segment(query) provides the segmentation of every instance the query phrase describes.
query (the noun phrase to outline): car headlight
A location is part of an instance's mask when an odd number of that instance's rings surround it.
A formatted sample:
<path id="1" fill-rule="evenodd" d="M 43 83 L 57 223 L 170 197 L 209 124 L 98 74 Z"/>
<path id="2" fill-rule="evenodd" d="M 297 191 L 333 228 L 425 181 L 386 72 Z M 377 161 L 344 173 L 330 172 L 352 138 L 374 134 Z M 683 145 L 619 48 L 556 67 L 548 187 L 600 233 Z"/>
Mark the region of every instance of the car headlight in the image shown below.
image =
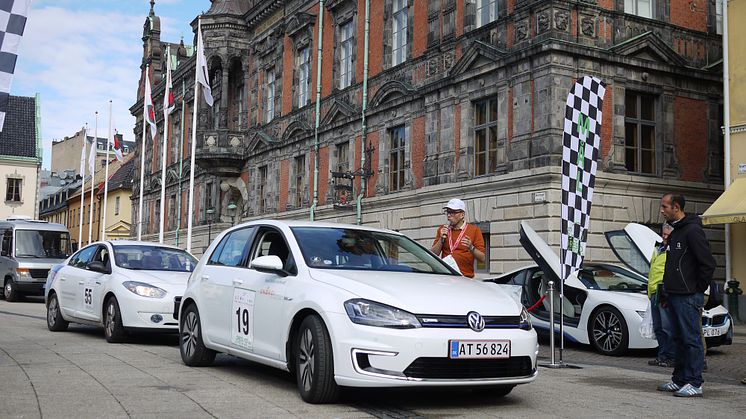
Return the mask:
<path id="1" fill-rule="evenodd" d="M 15 270 L 19 280 L 32 280 L 32 277 L 28 268 L 16 268 Z"/>
<path id="2" fill-rule="evenodd" d="M 520 321 L 519 328 L 523 330 L 531 330 L 532 328 L 532 323 L 531 318 L 526 308 L 524 307 L 523 306 L 520 316 Z"/>
<path id="3" fill-rule="evenodd" d="M 168 293 L 162 289 L 152 285 L 146 283 L 134 281 L 127 281 L 123 283 L 124 287 L 130 291 L 138 295 L 151 298 L 162 298 Z"/>
<path id="4" fill-rule="evenodd" d="M 419 320 L 412 314 L 394 307 L 379 303 L 363 299 L 353 299 L 345 302 L 344 305 L 346 312 L 353 323 L 371 326 L 383 327 L 401 329 L 417 328 L 421 327 Z"/>

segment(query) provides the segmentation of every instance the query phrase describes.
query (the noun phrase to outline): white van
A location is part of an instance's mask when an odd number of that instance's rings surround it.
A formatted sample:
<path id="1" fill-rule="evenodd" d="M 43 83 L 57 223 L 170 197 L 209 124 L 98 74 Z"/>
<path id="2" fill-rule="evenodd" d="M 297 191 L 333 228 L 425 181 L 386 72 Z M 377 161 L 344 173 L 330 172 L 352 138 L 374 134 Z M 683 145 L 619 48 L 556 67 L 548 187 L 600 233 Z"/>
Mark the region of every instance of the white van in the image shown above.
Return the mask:
<path id="1" fill-rule="evenodd" d="M 0 237 L 2 238 L 0 250 L 0 278 L 2 278 L 3 290 L 2 296 L 8 301 L 16 301 L 26 295 L 43 295 L 45 282 L 49 271 L 52 266 L 65 260 L 70 255 L 70 238 L 68 229 L 64 225 L 20 217 L 0 220 Z"/>

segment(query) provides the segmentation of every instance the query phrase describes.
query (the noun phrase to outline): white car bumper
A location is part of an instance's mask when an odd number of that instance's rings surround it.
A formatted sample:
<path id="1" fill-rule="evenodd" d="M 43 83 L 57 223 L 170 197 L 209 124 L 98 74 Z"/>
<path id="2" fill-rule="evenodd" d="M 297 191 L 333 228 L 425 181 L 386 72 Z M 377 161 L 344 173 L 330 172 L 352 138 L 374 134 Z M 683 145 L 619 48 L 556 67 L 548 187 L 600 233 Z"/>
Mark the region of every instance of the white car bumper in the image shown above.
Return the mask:
<path id="1" fill-rule="evenodd" d="M 332 340 L 334 345 L 335 379 L 339 385 L 359 387 L 449 386 L 515 385 L 533 381 L 538 374 L 537 367 L 538 344 L 535 330 L 505 329 L 486 329 L 479 333 L 464 328 L 423 328 L 402 330 L 353 324 L 346 314 L 339 313 L 335 314 L 329 313 L 330 329 L 334 333 Z M 510 357 L 499 359 L 449 359 L 449 340 L 510 340 Z"/>
<path id="2" fill-rule="evenodd" d="M 164 298 L 150 298 L 140 296 L 126 290 L 117 295 L 123 324 L 124 328 L 159 329 L 173 331 L 178 331 L 178 321 L 173 317 L 174 305 L 173 301 L 174 297 L 170 292 Z"/>

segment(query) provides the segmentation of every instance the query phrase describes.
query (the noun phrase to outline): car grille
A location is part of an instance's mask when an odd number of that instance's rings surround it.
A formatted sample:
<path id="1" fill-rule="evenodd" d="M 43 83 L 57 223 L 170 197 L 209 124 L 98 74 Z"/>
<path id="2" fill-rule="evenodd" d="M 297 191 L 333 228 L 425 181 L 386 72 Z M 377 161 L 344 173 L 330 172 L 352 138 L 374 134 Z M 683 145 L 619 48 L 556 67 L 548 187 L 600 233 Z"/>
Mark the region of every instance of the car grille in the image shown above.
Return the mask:
<path id="1" fill-rule="evenodd" d="M 423 328 L 469 328 L 466 314 L 462 316 L 444 315 L 436 315 L 418 314 L 416 316 Z M 521 328 L 520 316 L 484 316 L 485 328 Z"/>
<path id="2" fill-rule="evenodd" d="M 49 271 L 49 269 L 29 269 L 29 272 L 32 278 L 45 279 L 46 279 Z"/>
<path id="3" fill-rule="evenodd" d="M 457 360 L 448 358 L 422 357 L 415 360 L 404 372 L 406 376 L 414 378 L 431 379 L 477 379 L 502 378 L 530 376 L 533 372 L 531 358 L 526 356 L 501 359 L 465 359 Z"/>
<path id="4" fill-rule="evenodd" d="M 705 326 L 711 326 L 715 327 L 724 325 L 727 315 L 725 314 L 720 314 L 712 317 L 712 320 L 708 317 L 702 317 L 702 325 Z"/>

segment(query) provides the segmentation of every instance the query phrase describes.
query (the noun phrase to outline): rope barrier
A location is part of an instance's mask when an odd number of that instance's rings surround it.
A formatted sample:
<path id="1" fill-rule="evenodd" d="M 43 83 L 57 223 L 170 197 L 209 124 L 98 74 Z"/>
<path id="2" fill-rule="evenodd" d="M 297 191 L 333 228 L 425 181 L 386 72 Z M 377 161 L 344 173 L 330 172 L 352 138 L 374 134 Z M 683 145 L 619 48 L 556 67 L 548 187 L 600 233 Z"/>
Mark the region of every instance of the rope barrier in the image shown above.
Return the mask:
<path id="1" fill-rule="evenodd" d="M 546 296 L 544 293 L 538 301 L 528 308 L 527 309 L 528 313 L 532 311 L 542 303 Z"/>

